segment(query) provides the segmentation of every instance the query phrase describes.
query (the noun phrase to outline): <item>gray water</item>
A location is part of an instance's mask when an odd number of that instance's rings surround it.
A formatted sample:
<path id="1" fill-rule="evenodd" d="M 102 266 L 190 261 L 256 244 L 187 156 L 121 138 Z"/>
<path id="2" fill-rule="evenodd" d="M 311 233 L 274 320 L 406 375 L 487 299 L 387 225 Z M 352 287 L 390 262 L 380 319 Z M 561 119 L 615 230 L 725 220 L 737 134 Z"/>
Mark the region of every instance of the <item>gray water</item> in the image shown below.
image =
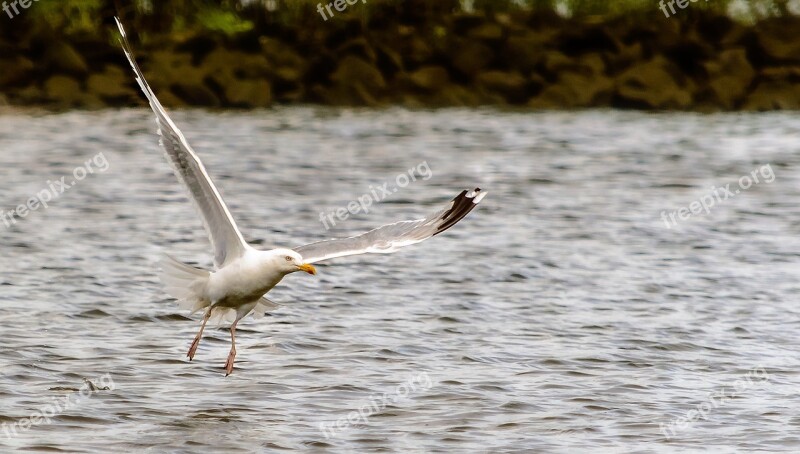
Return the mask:
<path id="1" fill-rule="evenodd" d="M 63 177 L 73 182 L 75 169 L 102 153 L 108 170 L 95 170 L 48 204 L 0 226 L 3 249 L 0 259 L 0 451 L 55 452 L 373 452 L 434 453 L 554 452 L 797 451 L 800 447 L 798 407 L 800 230 L 800 120 L 796 114 L 660 115 L 606 111 L 538 114 L 465 109 L 429 112 L 282 108 L 260 112 L 176 111 L 174 118 L 205 162 L 249 242 L 292 247 L 326 237 L 351 235 L 388 222 L 420 217 L 439 208 L 462 189 L 478 186 L 490 192 L 482 204 L 453 230 L 395 254 L 351 257 L 323 263 L 317 276 L 289 275 L 269 296 L 284 306 L 268 317 L 239 324 L 237 368 L 227 379 L 222 370 L 230 343 L 226 325 L 209 328 L 193 363 L 184 357 L 199 324 L 163 293 L 155 267 L 164 252 L 208 268 L 212 257 L 200 221 L 158 149 L 151 113 L 143 109 L 53 114 L 7 111 L 0 113 L 0 209 L 12 210 Z M 326 232 L 319 215 L 340 207 L 425 162 L 432 172 Z M 754 170 L 760 182 L 668 228 L 663 217 L 730 184 L 731 192 Z M 84 377 L 101 389 L 91 392 Z"/>

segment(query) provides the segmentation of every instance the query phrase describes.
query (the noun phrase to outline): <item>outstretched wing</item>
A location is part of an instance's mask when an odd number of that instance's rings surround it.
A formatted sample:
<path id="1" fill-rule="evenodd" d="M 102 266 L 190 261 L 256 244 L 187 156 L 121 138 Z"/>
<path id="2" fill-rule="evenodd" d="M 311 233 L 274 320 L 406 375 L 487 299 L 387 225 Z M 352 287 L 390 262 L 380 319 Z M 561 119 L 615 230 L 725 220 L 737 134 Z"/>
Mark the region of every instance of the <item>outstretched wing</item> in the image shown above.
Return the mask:
<path id="1" fill-rule="evenodd" d="M 400 248 L 421 242 L 450 228 L 466 216 L 482 199 L 487 194 L 477 188 L 472 191 L 465 190 L 455 197 L 447 207 L 426 218 L 388 224 L 360 235 L 347 238 L 320 241 L 295 248 L 294 250 L 302 256 L 305 263 L 314 263 L 332 258 L 369 253 L 391 253 Z"/>
<path id="2" fill-rule="evenodd" d="M 214 251 L 216 266 L 220 268 L 229 262 L 243 255 L 249 247 L 245 242 L 224 202 L 209 176 L 204 166 L 158 100 L 146 81 L 142 72 L 135 60 L 124 29 L 119 19 L 115 17 L 121 36 L 120 41 L 126 56 L 135 74 L 137 81 L 155 114 L 158 132 L 161 137 L 159 143 L 165 151 L 168 159 L 178 178 L 188 190 L 191 199 L 199 211 Z"/>

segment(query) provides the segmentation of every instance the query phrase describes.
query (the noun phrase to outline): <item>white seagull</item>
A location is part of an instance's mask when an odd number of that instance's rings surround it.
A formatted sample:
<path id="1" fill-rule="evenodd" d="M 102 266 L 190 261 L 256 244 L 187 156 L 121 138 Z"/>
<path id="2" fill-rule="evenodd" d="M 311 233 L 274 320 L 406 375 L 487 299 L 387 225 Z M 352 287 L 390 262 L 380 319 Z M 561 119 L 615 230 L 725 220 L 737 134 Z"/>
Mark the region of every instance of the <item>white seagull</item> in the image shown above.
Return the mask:
<path id="1" fill-rule="evenodd" d="M 190 198 L 200 212 L 214 252 L 215 271 L 199 269 L 168 257 L 164 258 L 160 277 L 168 292 L 193 313 L 202 309 L 204 313 L 202 324 L 187 354 L 190 362 L 194 357 L 206 324 L 212 318 L 234 315 L 231 327 L 231 347 L 225 367 L 227 376 L 232 373 L 236 354 L 235 333 L 237 323 L 251 312 L 260 317 L 267 311 L 275 309 L 277 305 L 264 296 L 288 274 L 299 271 L 316 274 L 314 263 L 333 258 L 368 253 L 391 253 L 402 247 L 421 242 L 450 228 L 468 214 L 486 194 L 478 188 L 471 191 L 464 190 L 443 209 L 423 219 L 395 222 L 353 237 L 320 241 L 291 249 L 277 248 L 266 251 L 257 250 L 245 242 L 230 213 L 200 160 L 153 93 L 135 59 L 121 22 L 115 17 L 121 36 L 120 42 L 138 82 L 155 115 L 161 145 L 178 178 L 188 190 Z"/>

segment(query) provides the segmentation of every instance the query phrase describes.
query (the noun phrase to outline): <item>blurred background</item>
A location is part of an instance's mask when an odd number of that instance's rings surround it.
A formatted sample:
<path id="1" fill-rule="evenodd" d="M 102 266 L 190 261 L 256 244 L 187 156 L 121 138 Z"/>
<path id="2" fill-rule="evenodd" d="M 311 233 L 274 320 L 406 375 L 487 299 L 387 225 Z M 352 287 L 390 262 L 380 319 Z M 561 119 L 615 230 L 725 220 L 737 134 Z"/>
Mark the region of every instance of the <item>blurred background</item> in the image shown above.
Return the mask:
<path id="1" fill-rule="evenodd" d="M 112 16 L 119 15 L 126 25 L 144 71 L 164 104 L 171 107 L 190 106 L 248 108 L 293 103 L 355 106 L 403 105 L 409 107 L 507 105 L 538 109 L 605 107 L 660 110 L 673 109 L 705 111 L 800 109 L 800 0 L 729 0 L 665 2 L 632 0 L 614 2 L 583 0 L 370 0 L 327 4 L 312 0 L 180 0 L 167 2 L 104 0 L 37 0 L 24 8 L 16 2 L 0 11 L 0 104 L 44 106 L 59 109 L 142 105 L 142 100 L 120 52 Z"/>

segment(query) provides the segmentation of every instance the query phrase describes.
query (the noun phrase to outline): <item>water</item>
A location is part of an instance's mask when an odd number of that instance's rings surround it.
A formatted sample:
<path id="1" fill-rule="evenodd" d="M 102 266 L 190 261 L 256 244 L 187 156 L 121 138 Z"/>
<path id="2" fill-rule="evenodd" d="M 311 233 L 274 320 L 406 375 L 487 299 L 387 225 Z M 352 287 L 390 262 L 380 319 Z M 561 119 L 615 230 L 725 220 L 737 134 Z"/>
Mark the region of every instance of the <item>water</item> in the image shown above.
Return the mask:
<path id="1" fill-rule="evenodd" d="M 419 217 L 434 210 L 464 188 L 479 186 L 490 192 L 480 207 L 447 234 L 389 256 L 362 256 L 335 260 L 319 267 L 319 275 L 292 274 L 269 295 L 284 306 L 269 317 L 239 324 L 237 370 L 226 379 L 222 370 L 230 343 L 226 326 L 209 329 L 193 363 L 183 359 L 200 321 L 180 311 L 158 284 L 155 266 L 164 251 L 206 267 L 212 258 L 200 222 L 157 147 L 151 114 L 146 109 L 52 114 L 7 111 L 0 115 L 0 200 L 5 211 L 21 204 L 73 170 L 102 153 L 109 170 L 92 172 L 49 203 L 2 229 L 3 253 L 0 257 L 0 450 L 24 449 L 30 452 L 287 452 L 297 450 L 341 452 L 672 452 L 682 449 L 796 451 L 800 445 L 797 414 L 800 246 L 800 123 L 794 114 L 650 115 L 604 111 L 541 114 L 461 110 L 429 112 L 281 108 L 263 112 L 177 112 L 174 117 L 207 165 L 249 242 L 294 246 L 326 237 L 354 234 L 391 221 Z M 433 176 L 410 183 L 371 208 L 325 231 L 319 215 L 343 206 L 424 162 Z M 760 182 L 668 228 L 662 217 L 731 184 L 755 170 Z M 87 391 L 84 378 L 108 390 Z"/>

